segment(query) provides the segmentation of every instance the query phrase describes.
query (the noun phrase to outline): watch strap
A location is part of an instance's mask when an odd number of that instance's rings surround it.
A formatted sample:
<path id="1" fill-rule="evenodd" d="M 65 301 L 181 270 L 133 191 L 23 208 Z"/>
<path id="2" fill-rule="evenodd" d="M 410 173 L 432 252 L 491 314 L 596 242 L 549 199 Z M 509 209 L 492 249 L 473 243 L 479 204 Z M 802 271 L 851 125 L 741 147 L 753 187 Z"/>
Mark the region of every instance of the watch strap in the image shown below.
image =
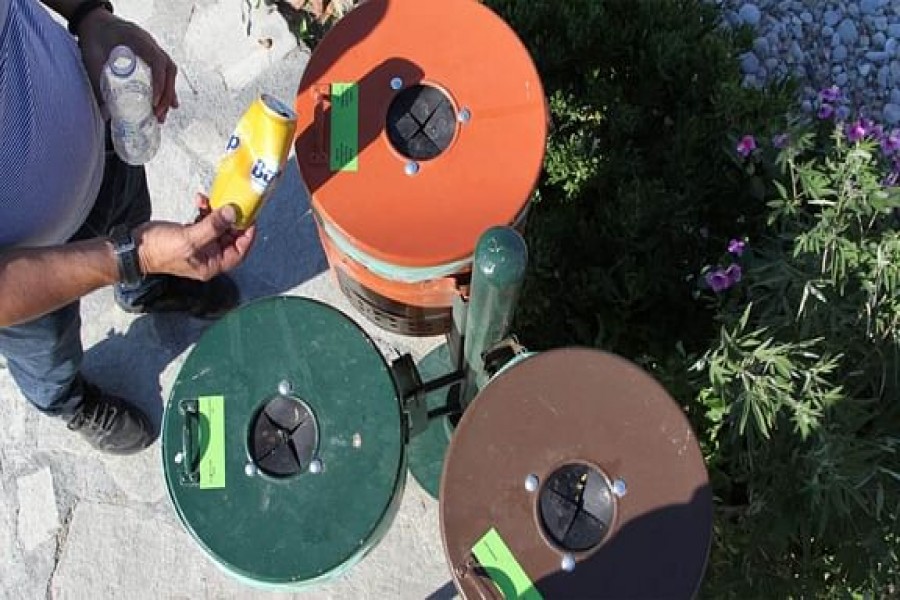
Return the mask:
<path id="1" fill-rule="evenodd" d="M 111 2 L 104 0 L 85 0 L 79 3 L 68 20 L 68 30 L 73 36 L 77 36 L 79 26 L 86 16 L 98 8 L 102 8 L 111 13 L 114 12 Z"/>
<path id="2" fill-rule="evenodd" d="M 139 259 L 137 245 L 128 227 L 124 225 L 116 225 L 110 232 L 109 238 L 113 246 L 118 268 L 120 282 L 127 285 L 135 285 L 141 282 L 143 277 L 141 272 Z"/>

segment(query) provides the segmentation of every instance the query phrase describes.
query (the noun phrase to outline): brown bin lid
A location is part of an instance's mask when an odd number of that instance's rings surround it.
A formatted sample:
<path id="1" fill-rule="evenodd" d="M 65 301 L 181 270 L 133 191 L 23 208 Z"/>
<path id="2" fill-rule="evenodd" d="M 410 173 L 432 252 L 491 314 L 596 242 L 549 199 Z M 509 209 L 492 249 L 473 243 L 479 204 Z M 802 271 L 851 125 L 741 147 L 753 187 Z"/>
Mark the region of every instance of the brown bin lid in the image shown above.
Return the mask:
<path id="1" fill-rule="evenodd" d="M 302 78 L 297 95 L 298 135 L 295 145 L 299 168 L 311 193 L 315 210 L 356 247 L 376 259 L 394 265 L 418 267 L 451 264 L 471 257 L 479 235 L 491 226 L 511 224 L 527 203 L 542 167 L 547 126 L 547 109 L 542 85 L 527 50 L 503 20 L 476 0 L 367 0 L 343 18 L 318 45 Z M 332 109 L 328 94 L 333 82 L 358 84 L 358 171 L 332 171 L 329 159 Z M 420 170 L 413 176 L 406 174 L 406 165 L 415 158 Z M 409 90 L 421 84 L 432 87 L 420 94 Z M 465 108 L 471 118 L 463 124 L 458 117 Z M 398 91 L 391 84 L 397 79 L 404 84 Z"/>
<path id="2" fill-rule="evenodd" d="M 653 378 L 626 360 L 591 349 L 559 349 L 532 357 L 497 377 L 477 397 L 459 423 L 449 449 L 441 483 L 441 525 L 446 553 L 458 587 L 466 598 L 481 598 L 492 585 L 472 559 L 474 545 L 490 530 L 494 528 L 543 598 L 688 598 L 696 593 L 705 568 L 711 538 L 712 502 L 706 469 L 698 443 L 682 410 Z M 576 560 L 571 573 L 561 567 L 567 552 Z M 525 488 L 530 474 L 541 482 L 533 492 Z"/>

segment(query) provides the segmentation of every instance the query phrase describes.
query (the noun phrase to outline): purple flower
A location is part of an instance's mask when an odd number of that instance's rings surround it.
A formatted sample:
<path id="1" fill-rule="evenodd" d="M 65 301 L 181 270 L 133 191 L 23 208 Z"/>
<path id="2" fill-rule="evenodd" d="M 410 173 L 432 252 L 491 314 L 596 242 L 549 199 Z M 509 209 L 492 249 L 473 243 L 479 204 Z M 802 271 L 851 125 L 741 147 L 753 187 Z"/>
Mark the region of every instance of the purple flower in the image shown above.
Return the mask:
<path id="1" fill-rule="evenodd" d="M 757 148 L 756 139 L 751 135 L 745 135 L 737 145 L 736 150 L 741 157 L 746 158 Z"/>
<path id="2" fill-rule="evenodd" d="M 882 181 L 882 185 L 885 187 L 895 187 L 898 185 L 898 181 L 900 181 L 900 175 L 895 171 L 891 171 Z"/>
<path id="3" fill-rule="evenodd" d="M 705 274 L 705 281 L 708 287 L 715 293 L 720 293 L 727 290 L 742 280 L 742 270 L 739 264 L 732 264 L 725 269 L 718 268 L 710 271 Z"/>
<path id="4" fill-rule="evenodd" d="M 900 148 L 900 130 L 896 129 L 892 129 L 887 135 L 883 135 L 881 139 L 881 149 L 885 156 L 889 157 L 896 153 Z"/>
<path id="5" fill-rule="evenodd" d="M 823 103 L 819 108 L 817 114 L 817 118 L 824 120 L 830 119 L 834 114 L 834 109 L 831 104 Z"/>
<path id="6" fill-rule="evenodd" d="M 825 103 L 834 104 L 839 102 L 841 98 L 841 91 L 839 87 L 835 85 L 833 85 L 830 87 L 822 89 L 819 93 L 819 97 L 821 101 Z"/>
<path id="7" fill-rule="evenodd" d="M 774 136 L 772 140 L 773 146 L 777 149 L 781 149 L 785 148 L 788 144 L 789 140 L 789 136 L 787 133 L 783 133 Z"/>
<path id="8" fill-rule="evenodd" d="M 742 277 L 742 270 L 741 266 L 735 263 L 730 265 L 725 271 L 724 274 L 728 279 L 731 286 L 741 281 Z"/>
<path id="9" fill-rule="evenodd" d="M 719 293 L 728 289 L 732 284 L 731 280 L 724 270 L 720 269 L 716 269 L 707 273 L 705 276 L 705 280 L 708 287 L 715 293 Z"/>
<path id="10" fill-rule="evenodd" d="M 868 130 L 862 120 L 858 120 L 853 123 L 847 125 L 845 132 L 849 142 L 852 143 L 856 143 L 862 140 L 868 134 Z"/>
<path id="11" fill-rule="evenodd" d="M 728 252 L 737 256 L 742 256 L 745 249 L 745 241 L 737 239 L 731 239 L 728 245 Z"/>

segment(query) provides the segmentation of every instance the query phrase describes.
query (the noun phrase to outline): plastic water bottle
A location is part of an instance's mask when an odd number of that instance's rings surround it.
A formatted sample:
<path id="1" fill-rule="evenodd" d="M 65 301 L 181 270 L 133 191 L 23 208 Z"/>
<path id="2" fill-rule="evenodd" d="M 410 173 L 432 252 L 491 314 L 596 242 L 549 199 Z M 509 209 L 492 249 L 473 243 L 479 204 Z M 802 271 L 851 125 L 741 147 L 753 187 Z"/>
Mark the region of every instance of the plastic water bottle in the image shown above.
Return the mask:
<path id="1" fill-rule="evenodd" d="M 152 76 L 150 68 L 127 46 L 116 46 L 111 52 L 105 66 L 101 86 L 101 93 L 110 113 L 111 121 L 111 136 L 116 153 L 125 162 L 132 165 L 142 165 L 154 157 L 160 145 L 160 127 L 152 108 Z"/>

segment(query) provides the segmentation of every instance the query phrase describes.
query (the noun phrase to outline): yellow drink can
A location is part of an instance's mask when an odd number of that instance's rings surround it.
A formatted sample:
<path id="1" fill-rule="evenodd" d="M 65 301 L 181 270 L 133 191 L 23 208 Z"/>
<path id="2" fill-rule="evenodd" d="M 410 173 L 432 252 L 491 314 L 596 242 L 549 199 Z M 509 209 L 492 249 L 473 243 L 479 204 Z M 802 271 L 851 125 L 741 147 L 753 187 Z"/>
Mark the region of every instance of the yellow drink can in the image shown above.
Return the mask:
<path id="1" fill-rule="evenodd" d="M 228 142 L 224 156 L 220 160 L 217 171 L 209 196 L 210 206 L 214 209 L 232 203 L 236 209 L 237 217 L 235 226 L 242 229 L 254 224 L 259 210 L 272 191 L 286 164 L 296 129 L 296 114 L 289 106 L 267 94 L 262 94 L 242 116 Z"/>

